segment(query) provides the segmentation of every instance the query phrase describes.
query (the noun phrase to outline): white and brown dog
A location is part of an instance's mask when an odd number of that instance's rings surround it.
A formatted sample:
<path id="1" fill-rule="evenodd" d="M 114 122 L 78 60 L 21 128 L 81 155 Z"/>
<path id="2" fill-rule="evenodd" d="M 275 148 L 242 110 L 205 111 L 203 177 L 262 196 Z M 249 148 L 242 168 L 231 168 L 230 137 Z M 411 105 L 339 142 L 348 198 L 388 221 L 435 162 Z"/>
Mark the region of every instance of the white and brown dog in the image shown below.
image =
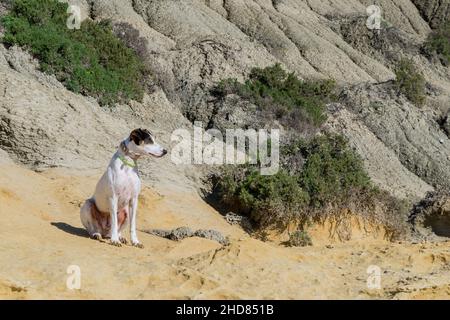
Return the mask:
<path id="1" fill-rule="evenodd" d="M 136 219 L 138 203 L 138 198 L 141 188 L 141 183 L 136 162 L 139 157 L 147 155 L 151 155 L 157 157 L 161 157 L 168 153 L 166 150 L 155 142 L 154 138 L 148 130 L 142 129 L 136 129 L 131 132 L 130 136 L 121 143 L 119 148 L 112 158 L 106 171 L 97 184 L 94 196 L 86 201 L 82 207 L 80 214 L 82 223 L 92 238 L 99 240 L 103 238 L 110 238 L 111 244 L 118 246 L 128 243 L 121 233 L 129 219 L 131 245 L 143 248 L 137 237 L 136 228 Z"/>

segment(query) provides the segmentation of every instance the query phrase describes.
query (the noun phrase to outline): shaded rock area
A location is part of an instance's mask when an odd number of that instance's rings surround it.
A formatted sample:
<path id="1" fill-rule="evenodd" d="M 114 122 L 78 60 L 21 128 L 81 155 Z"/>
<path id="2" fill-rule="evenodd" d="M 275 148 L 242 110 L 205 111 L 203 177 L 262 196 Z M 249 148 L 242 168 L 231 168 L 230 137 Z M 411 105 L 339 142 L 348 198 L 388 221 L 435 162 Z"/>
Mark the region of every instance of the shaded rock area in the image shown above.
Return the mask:
<path id="1" fill-rule="evenodd" d="M 426 197 L 416 204 L 411 214 L 410 219 L 416 232 L 424 236 L 433 237 L 434 235 L 442 237 L 450 237 L 450 192 L 446 191 L 429 192 Z"/>
<path id="2" fill-rule="evenodd" d="M 435 28 L 442 24 L 442 23 L 450 20 L 450 0 L 411 0 L 416 6 L 420 12 L 423 18 L 429 23 L 432 28 Z"/>
<path id="3" fill-rule="evenodd" d="M 443 128 L 449 138 L 450 138 L 450 110 L 449 112 L 444 118 L 443 124 Z"/>

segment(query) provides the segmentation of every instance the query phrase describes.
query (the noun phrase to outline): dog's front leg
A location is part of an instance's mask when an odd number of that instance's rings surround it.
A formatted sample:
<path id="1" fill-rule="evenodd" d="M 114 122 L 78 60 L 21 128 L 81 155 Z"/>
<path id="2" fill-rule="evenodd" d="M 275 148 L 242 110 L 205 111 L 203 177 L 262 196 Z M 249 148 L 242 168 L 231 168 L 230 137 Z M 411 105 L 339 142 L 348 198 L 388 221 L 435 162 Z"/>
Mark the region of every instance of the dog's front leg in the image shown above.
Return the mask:
<path id="1" fill-rule="evenodd" d="M 132 245 L 141 248 L 145 247 L 139 242 L 139 241 L 137 237 L 136 228 L 137 207 L 138 205 L 138 195 L 131 200 L 131 207 L 130 228 L 130 236 Z"/>
<path id="2" fill-rule="evenodd" d="M 117 197 L 114 196 L 110 198 L 110 205 L 111 225 L 111 244 L 117 246 L 121 246 L 121 243 L 119 238 L 118 229 L 118 217 L 117 213 L 118 209 L 118 201 Z"/>

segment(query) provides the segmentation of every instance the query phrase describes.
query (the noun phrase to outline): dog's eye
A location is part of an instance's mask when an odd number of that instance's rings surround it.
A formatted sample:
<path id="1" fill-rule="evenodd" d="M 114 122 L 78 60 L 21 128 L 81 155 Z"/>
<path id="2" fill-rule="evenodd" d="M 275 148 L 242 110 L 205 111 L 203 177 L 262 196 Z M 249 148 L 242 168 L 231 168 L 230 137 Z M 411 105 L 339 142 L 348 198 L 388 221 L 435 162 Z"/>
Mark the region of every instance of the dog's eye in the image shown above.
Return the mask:
<path id="1" fill-rule="evenodd" d="M 154 144 L 154 142 L 153 138 L 149 133 L 147 136 L 146 134 L 145 140 L 145 144 Z"/>

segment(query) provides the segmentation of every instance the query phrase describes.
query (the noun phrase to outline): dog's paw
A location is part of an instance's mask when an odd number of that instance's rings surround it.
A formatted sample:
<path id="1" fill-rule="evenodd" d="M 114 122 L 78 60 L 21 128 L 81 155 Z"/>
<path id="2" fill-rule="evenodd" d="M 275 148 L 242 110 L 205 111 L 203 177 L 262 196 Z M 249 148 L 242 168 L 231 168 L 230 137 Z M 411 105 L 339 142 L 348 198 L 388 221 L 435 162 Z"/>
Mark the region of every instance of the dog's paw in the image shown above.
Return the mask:
<path id="1" fill-rule="evenodd" d="M 128 240 L 124 237 L 120 237 L 119 239 L 120 243 L 125 244 L 125 245 L 128 244 Z"/>
<path id="2" fill-rule="evenodd" d="M 99 240 L 98 241 L 102 240 L 102 238 L 101 234 L 97 233 L 94 234 L 90 237 L 95 240 Z"/>
<path id="3" fill-rule="evenodd" d="M 142 243 L 138 242 L 134 243 L 132 243 L 133 246 L 138 248 L 143 249 L 144 247 L 144 245 Z"/>
<path id="4" fill-rule="evenodd" d="M 120 239 L 119 241 L 115 240 L 110 240 L 110 245 L 117 246 L 117 247 L 121 247 L 122 246 L 122 242 L 121 244 Z"/>

